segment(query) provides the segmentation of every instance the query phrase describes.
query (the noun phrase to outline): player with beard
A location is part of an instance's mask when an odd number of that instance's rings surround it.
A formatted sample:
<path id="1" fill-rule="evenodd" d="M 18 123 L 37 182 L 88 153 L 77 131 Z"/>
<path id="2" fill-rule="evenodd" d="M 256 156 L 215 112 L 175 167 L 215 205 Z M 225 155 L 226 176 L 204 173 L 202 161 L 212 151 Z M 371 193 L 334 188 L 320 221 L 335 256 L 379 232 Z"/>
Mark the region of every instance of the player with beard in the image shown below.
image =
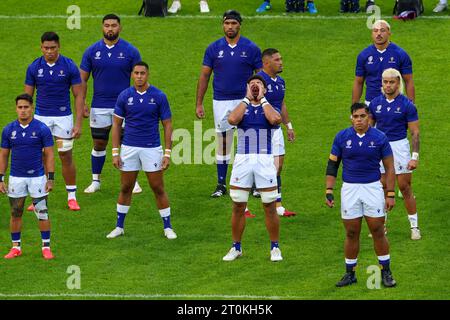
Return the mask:
<path id="1" fill-rule="evenodd" d="M 216 153 L 218 181 L 217 186 L 211 197 L 221 197 L 227 193 L 226 184 L 227 170 L 230 159 L 234 125 L 229 124 L 227 120 L 229 114 L 242 100 L 245 96 L 247 79 L 262 68 L 261 51 L 254 43 L 240 34 L 242 19 L 240 13 L 234 10 L 228 10 L 223 14 L 222 23 L 225 36 L 209 45 L 204 55 L 203 64 L 197 87 L 196 116 L 200 119 L 205 118 L 204 98 L 211 75 L 214 71 L 213 90 L 213 106 L 214 122 L 218 140 L 218 147 Z"/>
<path id="2" fill-rule="evenodd" d="M 112 124 L 114 108 L 119 94 L 124 90 L 129 87 L 132 68 L 141 58 L 139 51 L 132 45 L 119 37 L 121 30 L 120 18 L 114 14 L 109 14 L 103 17 L 103 38 L 92 45 L 85 51 L 80 66 L 84 97 L 86 100 L 87 86 L 91 73 L 94 81 L 93 86 L 93 96 L 90 113 L 90 121 L 91 133 L 94 145 L 91 153 L 92 183 L 83 191 L 86 193 L 94 193 L 100 189 L 100 184 L 101 174 L 106 158 L 106 149 Z M 133 191 L 135 193 L 143 192 L 137 182 Z M 85 102 L 85 116 L 89 116 L 89 110 Z"/>

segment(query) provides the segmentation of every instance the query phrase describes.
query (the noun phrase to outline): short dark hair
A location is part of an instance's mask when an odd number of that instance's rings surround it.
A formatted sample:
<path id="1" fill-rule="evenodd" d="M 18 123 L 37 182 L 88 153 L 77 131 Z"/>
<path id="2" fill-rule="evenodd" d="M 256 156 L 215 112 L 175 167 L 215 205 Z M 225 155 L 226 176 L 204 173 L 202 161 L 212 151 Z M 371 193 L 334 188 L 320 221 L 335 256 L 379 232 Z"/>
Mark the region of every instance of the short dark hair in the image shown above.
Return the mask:
<path id="1" fill-rule="evenodd" d="M 108 14 L 103 17 L 102 23 L 104 23 L 105 20 L 117 20 L 120 25 L 120 17 L 115 14 L 111 14 L 113 13 L 109 14 Z"/>
<path id="2" fill-rule="evenodd" d="M 230 19 L 237 20 L 240 24 L 242 23 L 242 19 L 241 15 L 238 11 L 234 10 L 227 10 L 223 15 L 223 17 L 222 22 L 226 22 L 224 21 Z"/>
<path id="3" fill-rule="evenodd" d="M 368 113 L 370 113 L 370 109 L 369 108 L 366 104 L 358 102 L 352 104 L 350 110 L 352 115 L 355 111 L 356 111 L 360 109 L 366 109 L 364 110 Z"/>
<path id="4" fill-rule="evenodd" d="M 15 98 L 16 106 L 19 100 L 24 100 L 28 101 L 31 105 L 33 104 L 33 100 L 32 96 L 26 93 L 24 93 L 19 95 Z"/>
<path id="5" fill-rule="evenodd" d="M 149 66 L 146 62 L 142 61 L 140 61 L 133 65 L 133 68 L 132 69 L 133 71 L 135 67 L 138 66 L 144 66 L 147 70 L 147 71 L 149 70 Z"/>
<path id="6" fill-rule="evenodd" d="M 262 53 L 262 58 L 266 57 L 266 56 L 270 57 L 274 54 L 280 52 L 277 49 L 273 48 L 269 48 L 265 49 Z"/>
<path id="7" fill-rule="evenodd" d="M 255 74 L 253 75 L 247 80 L 247 84 L 248 84 L 253 80 L 260 80 L 263 84 L 265 89 L 266 87 L 267 89 L 267 84 L 265 80 L 261 75 Z"/>
<path id="8" fill-rule="evenodd" d="M 59 37 L 55 32 L 49 31 L 50 32 L 45 32 L 41 37 L 41 43 L 43 43 L 45 41 L 54 41 L 59 44 Z"/>

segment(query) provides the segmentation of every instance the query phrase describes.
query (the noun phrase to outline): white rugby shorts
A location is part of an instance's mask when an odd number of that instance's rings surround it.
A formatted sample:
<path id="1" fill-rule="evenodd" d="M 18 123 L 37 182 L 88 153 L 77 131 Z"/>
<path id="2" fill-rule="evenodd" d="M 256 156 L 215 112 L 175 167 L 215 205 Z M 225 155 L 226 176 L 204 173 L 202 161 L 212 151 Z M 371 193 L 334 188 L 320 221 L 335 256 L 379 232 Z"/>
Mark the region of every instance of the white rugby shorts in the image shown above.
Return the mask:
<path id="1" fill-rule="evenodd" d="M 10 176 L 8 182 L 8 197 L 15 198 L 20 198 L 28 196 L 28 195 L 33 198 L 38 198 L 46 196 L 48 194 L 45 190 L 47 179 L 45 175 L 37 177 L 20 177 Z"/>
<path id="2" fill-rule="evenodd" d="M 112 126 L 113 117 L 114 109 L 112 108 L 91 108 L 90 113 L 90 127 L 93 128 L 104 128 Z"/>
<path id="3" fill-rule="evenodd" d="M 54 117 L 48 116 L 34 115 L 34 118 L 46 124 L 50 128 L 51 132 L 54 137 L 59 137 L 65 139 L 72 139 L 73 119 L 73 115 L 61 116 Z"/>
<path id="4" fill-rule="evenodd" d="M 341 190 L 341 215 L 342 219 L 346 220 L 359 218 L 365 216 L 374 218 L 385 217 L 385 200 L 383 187 L 380 181 L 362 184 L 356 183 L 343 183 Z"/>
<path id="5" fill-rule="evenodd" d="M 162 162 L 163 155 L 163 151 L 162 146 L 151 148 L 134 147 L 132 146 L 122 145 L 120 152 L 121 161 L 123 165 L 122 166 L 121 171 L 137 171 L 142 170 L 145 172 L 153 172 L 160 171 Z"/>
<path id="6" fill-rule="evenodd" d="M 282 128 L 281 127 L 272 131 L 272 152 L 273 156 L 281 156 L 285 154 L 285 146 L 283 132 Z"/>
<path id="7" fill-rule="evenodd" d="M 412 171 L 407 169 L 408 162 L 411 160 L 410 147 L 409 141 L 406 137 L 405 139 L 390 142 L 390 145 L 393 152 L 394 163 L 395 173 L 396 175 L 403 174 L 411 173 Z M 385 172 L 384 166 L 381 160 L 380 165 L 380 171 L 383 175 Z"/>
<path id="8" fill-rule="evenodd" d="M 277 185 L 277 171 L 274 162 L 273 154 L 236 154 L 233 165 L 230 182 L 230 185 L 241 188 L 251 188 L 254 182 L 257 189 L 276 187 Z"/>
<path id="9" fill-rule="evenodd" d="M 237 100 L 213 100 L 213 105 L 214 123 L 216 132 L 220 133 L 221 132 L 225 132 L 230 130 L 236 128 L 236 127 L 229 124 L 228 120 L 228 116 L 239 104 L 243 99 L 239 99 Z"/>

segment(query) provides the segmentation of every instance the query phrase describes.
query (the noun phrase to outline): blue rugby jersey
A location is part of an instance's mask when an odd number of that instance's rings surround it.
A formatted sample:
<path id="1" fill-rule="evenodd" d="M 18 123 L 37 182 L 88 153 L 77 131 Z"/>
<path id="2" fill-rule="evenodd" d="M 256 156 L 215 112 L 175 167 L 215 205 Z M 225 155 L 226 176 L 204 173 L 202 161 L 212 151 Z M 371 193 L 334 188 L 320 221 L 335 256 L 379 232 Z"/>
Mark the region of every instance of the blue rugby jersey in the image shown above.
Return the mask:
<path id="1" fill-rule="evenodd" d="M 213 98 L 216 100 L 233 100 L 245 98 L 247 80 L 253 74 L 256 69 L 262 69 L 261 50 L 251 41 L 241 35 L 239 40 L 235 46 L 231 47 L 224 37 L 210 44 L 206 50 L 203 61 L 203 65 L 212 68 L 214 73 L 213 86 Z"/>
<path id="2" fill-rule="evenodd" d="M 376 128 L 369 127 L 365 134 L 359 136 L 354 128 L 350 127 L 339 132 L 335 137 L 330 154 L 342 159 L 343 166 L 342 177 L 344 182 L 351 183 L 371 183 L 380 180 L 380 161 L 386 157 L 392 155 L 392 150 L 385 134 Z"/>
<path id="3" fill-rule="evenodd" d="M 124 134 L 122 144 L 128 146 L 148 148 L 152 148 L 161 146 L 159 128 L 159 121 L 171 118 L 171 113 L 169 103 L 165 94 L 161 90 L 151 85 L 145 92 L 141 93 L 136 90 L 134 86 L 124 90 L 119 96 L 114 111 L 115 115 L 125 120 Z"/>
<path id="4" fill-rule="evenodd" d="M 415 105 L 404 95 L 400 94 L 393 101 L 388 101 L 383 94 L 372 100 L 369 106 L 371 114 L 376 123 L 375 127 L 385 133 L 389 141 L 395 141 L 407 138 L 408 123 L 413 122 L 418 120 L 418 114 Z"/>
<path id="5" fill-rule="evenodd" d="M 71 86 L 76 85 L 81 83 L 81 79 L 78 67 L 71 59 L 59 54 L 57 61 L 51 65 L 47 63 L 43 56 L 35 60 L 27 69 L 25 84 L 36 88 L 36 99 L 35 114 L 42 116 L 64 116 L 71 115 L 70 90 Z"/>
<path id="6" fill-rule="evenodd" d="M 28 125 L 22 126 L 18 120 L 16 120 L 8 124 L 2 131 L 2 136 L 1 147 L 7 149 L 11 149 L 11 162 L 10 175 L 16 177 L 38 177 L 44 175 L 44 171 L 42 155 L 42 148 L 53 146 L 53 137 L 49 128 L 42 122 L 34 118 Z"/>
<path id="7" fill-rule="evenodd" d="M 381 94 L 382 80 L 382 75 L 383 71 L 389 68 L 393 68 L 399 71 L 402 75 L 407 74 L 413 74 L 412 66 L 412 62 L 409 56 L 402 48 L 391 42 L 385 50 L 381 52 L 373 45 L 366 48 L 358 55 L 357 60 L 355 74 L 357 76 L 364 77 L 366 85 L 366 93 L 365 100 L 370 101 Z"/>
<path id="8" fill-rule="evenodd" d="M 141 61 L 141 57 L 139 51 L 132 45 L 121 38 L 113 47 L 108 47 L 102 39 L 92 45 L 84 52 L 80 67 L 85 72 L 91 73 L 94 81 L 93 86 L 93 97 L 91 105 L 92 108 L 109 108 L 113 109 L 116 103 L 118 95 L 124 90 L 130 87 L 130 79 L 132 68 L 137 62 Z"/>
<path id="9" fill-rule="evenodd" d="M 241 121 L 237 126 L 238 137 L 237 154 L 272 154 L 272 143 L 271 143 L 273 131 L 277 127 L 272 125 L 271 125 L 265 116 L 264 111 L 261 105 L 255 106 L 250 104 L 246 109 L 245 113 Z"/>

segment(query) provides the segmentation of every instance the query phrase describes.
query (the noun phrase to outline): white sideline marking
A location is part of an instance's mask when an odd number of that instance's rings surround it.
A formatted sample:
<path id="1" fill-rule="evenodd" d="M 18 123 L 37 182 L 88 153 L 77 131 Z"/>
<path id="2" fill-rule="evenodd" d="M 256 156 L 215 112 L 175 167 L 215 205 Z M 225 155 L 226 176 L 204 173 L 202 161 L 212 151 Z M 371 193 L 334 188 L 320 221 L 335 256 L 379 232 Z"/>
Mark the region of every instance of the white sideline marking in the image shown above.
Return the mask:
<path id="1" fill-rule="evenodd" d="M 243 16 L 244 19 L 249 20 L 281 19 L 292 20 L 362 20 L 367 19 L 370 15 L 339 15 L 335 16 L 307 15 L 291 15 L 265 15 Z M 11 20 L 41 19 L 65 19 L 69 18 L 69 15 L 10 15 L 12 16 L 4 15 L 0 15 L 0 19 Z M 209 19 L 220 20 L 223 16 L 201 15 L 170 15 L 165 18 L 172 19 Z M 433 15 L 429 16 L 420 16 L 416 19 L 446 20 L 450 19 L 450 15 Z M 80 19 L 102 19 L 105 15 L 81 15 Z M 121 15 L 120 18 L 145 18 L 137 15 Z M 381 16 L 382 19 L 392 19 L 393 15 Z"/>
<path id="2" fill-rule="evenodd" d="M 216 298 L 223 299 L 259 299 L 270 300 L 305 299 L 305 297 L 295 296 L 269 296 L 247 295 L 213 295 L 191 294 L 175 294 L 171 295 L 159 294 L 113 294 L 91 293 L 80 294 L 62 293 L 57 293 L 53 294 L 49 293 L 24 294 L 18 293 L 14 293 L 8 294 L 4 293 L 0 293 L 1 298 L 16 298 L 20 297 L 25 298 L 63 298 L 67 297 L 76 298 L 119 298 L 117 299 L 126 298 L 148 299 L 161 298 L 169 299 L 180 298 L 187 298 L 212 299 Z"/>

